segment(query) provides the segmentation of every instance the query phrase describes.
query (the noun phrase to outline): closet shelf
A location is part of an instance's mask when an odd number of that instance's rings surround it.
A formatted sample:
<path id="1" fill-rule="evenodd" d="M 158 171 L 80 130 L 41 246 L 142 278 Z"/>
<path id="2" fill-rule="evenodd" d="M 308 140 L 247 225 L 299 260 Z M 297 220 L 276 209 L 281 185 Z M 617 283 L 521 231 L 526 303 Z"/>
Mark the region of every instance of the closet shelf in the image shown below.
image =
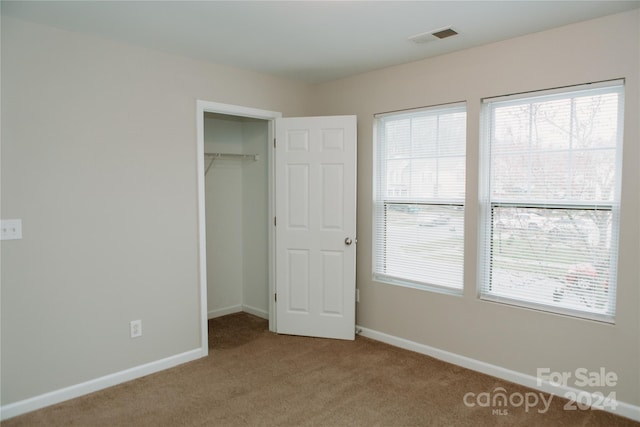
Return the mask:
<path id="1" fill-rule="evenodd" d="M 213 152 L 209 153 L 204 153 L 205 157 L 210 159 L 207 167 L 205 171 L 205 176 L 213 164 L 215 159 L 241 159 L 239 160 L 251 159 L 254 161 L 258 161 L 260 156 L 257 154 L 244 154 L 226 153 L 222 153 Z"/>
<path id="2" fill-rule="evenodd" d="M 257 154 L 246 154 L 224 153 L 205 153 L 204 152 L 205 156 L 210 157 L 224 159 L 252 159 L 255 161 L 259 160 L 259 155 Z"/>

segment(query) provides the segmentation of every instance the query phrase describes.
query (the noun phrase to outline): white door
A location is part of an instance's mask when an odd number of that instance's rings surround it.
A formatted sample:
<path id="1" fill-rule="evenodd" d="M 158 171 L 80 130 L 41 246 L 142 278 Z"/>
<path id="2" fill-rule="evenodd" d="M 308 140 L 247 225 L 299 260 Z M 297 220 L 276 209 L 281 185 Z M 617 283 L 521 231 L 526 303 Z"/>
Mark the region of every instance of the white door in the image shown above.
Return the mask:
<path id="1" fill-rule="evenodd" d="M 287 118 L 276 120 L 275 178 L 276 204 L 276 327 L 278 333 L 353 340 L 355 335 L 356 185 L 356 116 L 333 116 L 327 117 Z"/>

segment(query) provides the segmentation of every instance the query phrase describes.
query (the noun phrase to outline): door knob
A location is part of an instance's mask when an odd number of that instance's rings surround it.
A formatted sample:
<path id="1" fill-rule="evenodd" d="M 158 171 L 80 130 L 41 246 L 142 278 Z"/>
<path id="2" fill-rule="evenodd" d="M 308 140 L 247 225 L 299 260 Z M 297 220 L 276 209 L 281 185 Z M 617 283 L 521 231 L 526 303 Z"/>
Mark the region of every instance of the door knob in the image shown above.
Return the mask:
<path id="1" fill-rule="evenodd" d="M 348 246 L 352 244 L 352 239 L 348 237 L 346 237 L 344 242 L 346 243 L 344 244 Z"/>

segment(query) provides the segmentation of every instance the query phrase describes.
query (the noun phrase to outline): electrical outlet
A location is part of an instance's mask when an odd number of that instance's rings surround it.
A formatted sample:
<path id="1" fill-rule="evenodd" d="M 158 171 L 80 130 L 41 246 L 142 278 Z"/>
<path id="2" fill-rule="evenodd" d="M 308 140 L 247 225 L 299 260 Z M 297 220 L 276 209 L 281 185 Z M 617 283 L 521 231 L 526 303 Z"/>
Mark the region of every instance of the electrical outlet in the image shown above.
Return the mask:
<path id="1" fill-rule="evenodd" d="M 1 235 L 0 233 L 1 240 L 15 240 L 22 239 L 22 219 L 12 219 L 10 220 L 1 220 L 1 226 L 0 224 L 1 231 Z"/>
<path id="2" fill-rule="evenodd" d="M 130 338 L 134 338 L 142 336 L 142 321 L 140 320 L 134 320 L 130 322 Z"/>

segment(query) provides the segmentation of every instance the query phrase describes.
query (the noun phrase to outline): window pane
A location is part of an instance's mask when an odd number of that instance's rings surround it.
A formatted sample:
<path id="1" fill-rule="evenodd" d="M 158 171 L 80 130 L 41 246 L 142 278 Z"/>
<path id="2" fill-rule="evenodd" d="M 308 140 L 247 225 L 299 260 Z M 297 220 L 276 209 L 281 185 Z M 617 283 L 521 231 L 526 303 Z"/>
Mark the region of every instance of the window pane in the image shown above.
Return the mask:
<path id="1" fill-rule="evenodd" d="M 575 98 L 575 122 L 574 131 L 576 148 L 610 148 L 615 149 L 617 145 L 618 133 L 619 93 L 610 93 L 594 96 L 586 96 Z"/>
<path id="2" fill-rule="evenodd" d="M 412 138 L 413 143 L 412 148 L 412 157 L 421 157 L 425 156 L 432 157 L 437 155 L 438 146 L 436 142 L 438 128 L 437 124 L 438 118 L 437 116 L 425 116 L 413 118 L 411 122 Z"/>
<path id="3" fill-rule="evenodd" d="M 528 185 L 529 189 L 525 199 L 539 201 L 545 201 L 558 198 L 563 199 L 570 189 L 569 182 L 571 156 L 569 152 L 533 152 L 528 157 L 528 161 L 530 165 L 530 175 Z"/>
<path id="4" fill-rule="evenodd" d="M 530 105 L 521 105 L 501 107 L 497 107 L 493 112 L 493 141 L 492 149 L 494 153 L 498 154 L 504 151 L 525 151 L 529 149 L 530 143 L 529 135 L 530 125 Z"/>
<path id="5" fill-rule="evenodd" d="M 388 118 L 381 120 L 383 139 L 380 143 L 383 157 L 380 161 L 381 168 L 385 169 L 386 182 L 381 190 L 386 197 L 401 198 L 409 200 L 442 199 L 464 201 L 466 132 L 466 113 L 455 107 L 452 112 L 440 110 L 433 113 L 427 111 L 415 113 L 410 115 L 404 114 L 402 118 Z"/>
<path id="6" fill-rule="evenodd" d="M 424 198 L 434 198 L 438 197 L 439 176 L 438 163 L 437 159 L 429 158 L 425 159 L 416 159 L 411 161 L 411 190 L 408 196 L 414 199 Z"/>
<path id="7" fill-rule="evenodd" d="M 493 207 L 492 214 L 493 237 L 491 243 L 492 265 L 489 288 L 492 293 L 500 296 L 560 307 L 606 313 L 608 309 L 609 257 L 611 245 L 612 212 L 607 211 L 546 209 L 512 207 Z"/>
<path id="8" fill-rule="evenodd" d="M 601 150 L 577 151 L 573 153 L 572 166 L 570 173 L 570 199 L 578 201 L 606 201 L 610 202 L 614 200 L 614 194 L 616 174 L 616 151 L 612 149 L 605 149 Z"/>
<path id="9" fill-rule="evenodd" d="M 557 100 L 531 104 L 532 118 L 532 150 L 554 150 L 569 149 L 571 144 L 571 99 L 561 99 Z"/>
<path id="10" fill-rule="evenodd" d="M 457 113 L 445 114 L 441 115 L 438 130 L 439 134 L 437 140 L 441 141 L 438 145 L 438 154 L 445 156 L 464 156 L 466 151 L 466 113 L 458 112 Z"/>
<path id="11" fill-rule="evenodd" d="M 529 157 L 525 154 L 512 154 L 508 155 L 496 155 L 492 160 L 492 184 L 491 188 L 492 194 L 492 199 L 501 200 L 510 200 L 519 199 L 526 200 L 529 190 Z"/>
<path id="12" fill-rule="evenodd" d="M 463 219 L 464 212 L 463 207 L 419 205 L 390 203 L 385 205 L 386 217 L 386 225 L 383 252 L 384 265 L 381 272 L 386 275 L 424 283 L 456 288 L 462 288 L 463 262 Z"/>
<path id="13" fill-rule="evenodd" d="M 386 123 L 385 128 L 385 141 L 392 141 L 392 143 L 387 143 L 385 157 L 389 159 L 398 158 L 406 158 L 410 156 L 411 148 L 410 119 L 405 119 L 403 120 L 393 120 Z"/>
<path id="14" fill-rule="evenodd" d="M 387 197 L 397 198 L 410 196 L 411 182 L 411 166 L 410 168 L 411 160 L 404 159 L 402 160 L 388 160 L 386 163 L 386 174 L 387 178 L 386 183 L 386 189 L 383 194 Z"/>
<path id="15" fill-rule="evenodd" d="M 495 197 L 503 195 L 507 198 L 543 202 L 553 200 L 594 201 L 612 201 L 615 182 L 618 114 L 618 93 L 560 99 L 521 101 L 514 106 L 512 101 L 505 106 L 496 106 L 493 112 L 492 127 L 495 136 L 492 141 L 493 165 L 492 169 Z"/>
<path id="16" fill-rule="evenodd" d="M 464 200 L 465 194 L 465 181 L 466 161 L 465 157 L 447 157 L 439 159 L 439 178 L 438 187 L 439 191 L 437 196 L 442 198 L 456 200 Z"/>

